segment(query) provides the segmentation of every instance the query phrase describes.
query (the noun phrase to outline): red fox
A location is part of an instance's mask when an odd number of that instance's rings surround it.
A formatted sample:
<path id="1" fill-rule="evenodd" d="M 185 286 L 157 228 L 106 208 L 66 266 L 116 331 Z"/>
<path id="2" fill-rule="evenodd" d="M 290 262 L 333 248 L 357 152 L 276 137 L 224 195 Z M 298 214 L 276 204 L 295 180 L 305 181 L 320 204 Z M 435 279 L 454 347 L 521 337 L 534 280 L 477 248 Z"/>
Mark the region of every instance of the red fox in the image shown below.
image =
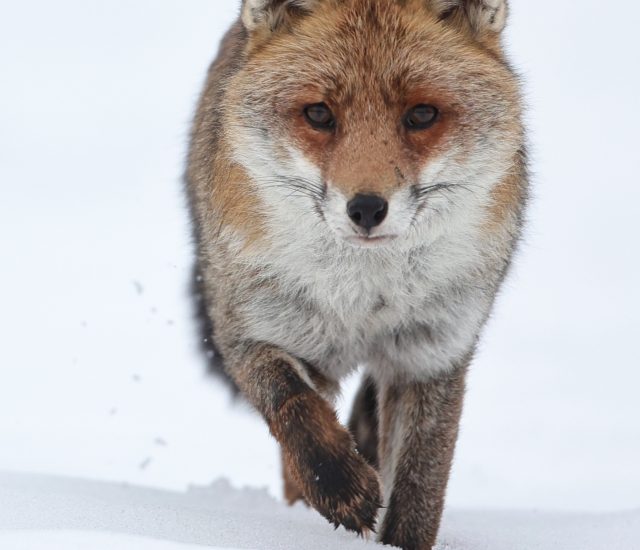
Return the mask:
<path id="1" fill-rule="evenodd" d="M 508 11 L 507 0 L 243 0 L 240 17 L 226 35 L 211 69 L 195 120 L 187 170 L 187 182 L 197 241 L 199 270 L 213 339 L 230 377 L 263 418 L 282 448 L 285 494 L 290 503 L 302 499 L 333 523 L 360 534 L 377 531 L 380 542 L 409 550 L 431 550 L 438 534 L 462 406 L 466 371 L 520 236 L 528 185 L 519 82 L 506 59 L 500 42 Z M 341 425 L 332 406 L 342 380 L 360 366 L 366 370 L 348 428 Z"/>

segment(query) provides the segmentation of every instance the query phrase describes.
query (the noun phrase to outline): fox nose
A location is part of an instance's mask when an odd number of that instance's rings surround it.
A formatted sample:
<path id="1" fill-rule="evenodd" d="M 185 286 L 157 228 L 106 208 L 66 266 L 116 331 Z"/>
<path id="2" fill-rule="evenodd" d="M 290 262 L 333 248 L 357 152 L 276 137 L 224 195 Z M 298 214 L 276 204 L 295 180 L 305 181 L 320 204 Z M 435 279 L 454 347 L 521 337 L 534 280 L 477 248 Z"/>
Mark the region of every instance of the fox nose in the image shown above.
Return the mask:
<path id="1" fill-rule="evenodd" d="M 375 195 L 370 195 L 358 194 L 347 204 L 347 212 L 351 220 L 357 225 L 368 231 L 382 223 L 385 219 L 388 213 L 388 202 L 384 199 Z"/>

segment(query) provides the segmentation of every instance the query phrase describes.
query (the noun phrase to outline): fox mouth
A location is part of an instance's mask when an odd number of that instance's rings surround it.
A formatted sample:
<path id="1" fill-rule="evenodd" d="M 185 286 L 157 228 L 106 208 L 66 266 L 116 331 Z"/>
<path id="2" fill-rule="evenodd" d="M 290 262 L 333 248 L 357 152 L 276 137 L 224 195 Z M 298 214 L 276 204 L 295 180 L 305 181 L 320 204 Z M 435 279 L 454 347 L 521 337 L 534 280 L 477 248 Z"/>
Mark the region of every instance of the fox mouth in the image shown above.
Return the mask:
<path id="1" fill-rule="evenodd" d="M 344 238 L 347 242 L 357 247 L 364 248 L 378 248 L 389 244 L 399 237 L 395 235 L 367 236 L 365 235 L 353 235 Z"/>

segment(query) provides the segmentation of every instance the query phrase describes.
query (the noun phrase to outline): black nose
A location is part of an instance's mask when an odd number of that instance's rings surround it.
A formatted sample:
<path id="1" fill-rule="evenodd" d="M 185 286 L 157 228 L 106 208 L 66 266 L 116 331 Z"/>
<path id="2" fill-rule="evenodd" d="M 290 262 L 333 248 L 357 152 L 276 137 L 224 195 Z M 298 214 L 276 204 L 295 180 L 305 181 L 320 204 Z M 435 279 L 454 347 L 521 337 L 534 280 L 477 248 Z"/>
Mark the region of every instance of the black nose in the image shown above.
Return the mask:
<path id="1" fill-rule="evenodd" d="M 382 198 L 374 195 L 367 195 L 357 194 L 355 198 L 348 203 L 347 208 L 348 215 L 355 224 L 367 230 L 380 225 L 386 218 L 388 211 L 388 202 Z"/>

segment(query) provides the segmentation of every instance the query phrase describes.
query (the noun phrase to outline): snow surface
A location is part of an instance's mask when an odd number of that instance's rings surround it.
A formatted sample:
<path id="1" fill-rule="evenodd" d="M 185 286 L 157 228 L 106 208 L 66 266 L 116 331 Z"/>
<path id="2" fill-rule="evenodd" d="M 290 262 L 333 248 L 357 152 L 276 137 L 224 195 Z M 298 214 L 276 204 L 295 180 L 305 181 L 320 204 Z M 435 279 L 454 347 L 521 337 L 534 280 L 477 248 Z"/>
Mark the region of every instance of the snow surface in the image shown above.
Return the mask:
<path id="1" fill-rule="evenodd" d="M 185 494 L 125 485 L 57 478 L 0 474 L 0 548 L 18 550 L 91 548 L 95 550 L 107 549 L 176 550 L 205 546 L 216 549 L 304 550 L 324 550 L 328 548 L 353 549 L 379 547 L 373 542 L 360 539 L 342 530 L 335 531 L 315 513 L 301 505 L 291 509 L 276 501 L 265 491 L 233 489 L 227 482 L 220 481 L 209 487 L 191 487 Z M 551 548 L 565 550 L 634 550 L 640 542 L 640 512 L 597 516 L 514 512 L 457 512 L 446 514 L 437 550 L 545 550 Z"/>
<path id="2" fill-rule="evenodd" d="M 201 549 L 203 546 L 169 542 L 146 537 L 120 535 L 113 533 L 73 531 L 37 531 L 31 530 L 27 532 L 19 531 L 0 533 L 0 548 L 5 548 L 13 550 L 84 550 L 88 549 L 95 550 L 188 550 Z M 221 550 L 221 547 L 216 546 L 216 550 Z"/>
<path id="3" fill-rule="evenodd" d="M 0 28 L 0 471 L 45 474 L 25 480 L 34 511 L 42 500 L 65 492 L 48 489 L 50 476 L 99 480 L 107 485 L 59 480 L 57 484 L 95 488 L 94 497 L 76 498 L 69 514 L 88 505 L 124 482 L 156 489 L 153 495 L 192 502 L 188 486 L 208 487 L 214 479 L 227 478 L 235 489 L 266 487 L 269 495 L 281 498 L 279 452 L 261 421 L 204 371 L 187 293 L 191 264 L 189 225 L 180 183 L 190 118 L 204 75 L 222 33 L 237 14 L 237 0 L 57 0 L 4 1 Z M 639 3 L 621 0 L 610 10 L 599 0 L 571 2 L 513 0 L 508 43 L 514 64 L 522 72 L 527 94 L 535 187 L 526 242 L 500 300 L 473 367 L 449 496 L 451 510 L 515 510 L 508 513 L 450 511 L 445 524 L 445 542 L 492 548 L 570 548 L 568 539 L 622 540 L 630 516 L 605 514 L 640 509 L 640 373 L 637 344 L 640 328 L 640 184 L 637 167 L 640 84 Z M 303 537 L 309 524 L 325 533 L 323 522 L 304 511 L 290 512 L 271 502 L 268 512 L 305 528 L 273 535 Z M 43 525 L 33 513 L 28 532 L 3 534 L 8 548 L 36 548 Z M 0 508 L 5 527 L 11 527 L 7 508 L 19 507 L 15 490 L 10 503 Z M 343 419 L 356 382 L 349 384 L 340 408 Z M 81 534 L 58 533 L 59 546 Z M 229 501 L 257 494 L 224 492 Z M 125 499 L 115 516 L 133 514 Z M 565 516 L 575 510 L 599 515 Z M 331 531 L 323 548 L 334 545 Z M 118 538 L 121 547 L 137 543 Z M 530 514 L 533 509 L 559 512 Z"/>

